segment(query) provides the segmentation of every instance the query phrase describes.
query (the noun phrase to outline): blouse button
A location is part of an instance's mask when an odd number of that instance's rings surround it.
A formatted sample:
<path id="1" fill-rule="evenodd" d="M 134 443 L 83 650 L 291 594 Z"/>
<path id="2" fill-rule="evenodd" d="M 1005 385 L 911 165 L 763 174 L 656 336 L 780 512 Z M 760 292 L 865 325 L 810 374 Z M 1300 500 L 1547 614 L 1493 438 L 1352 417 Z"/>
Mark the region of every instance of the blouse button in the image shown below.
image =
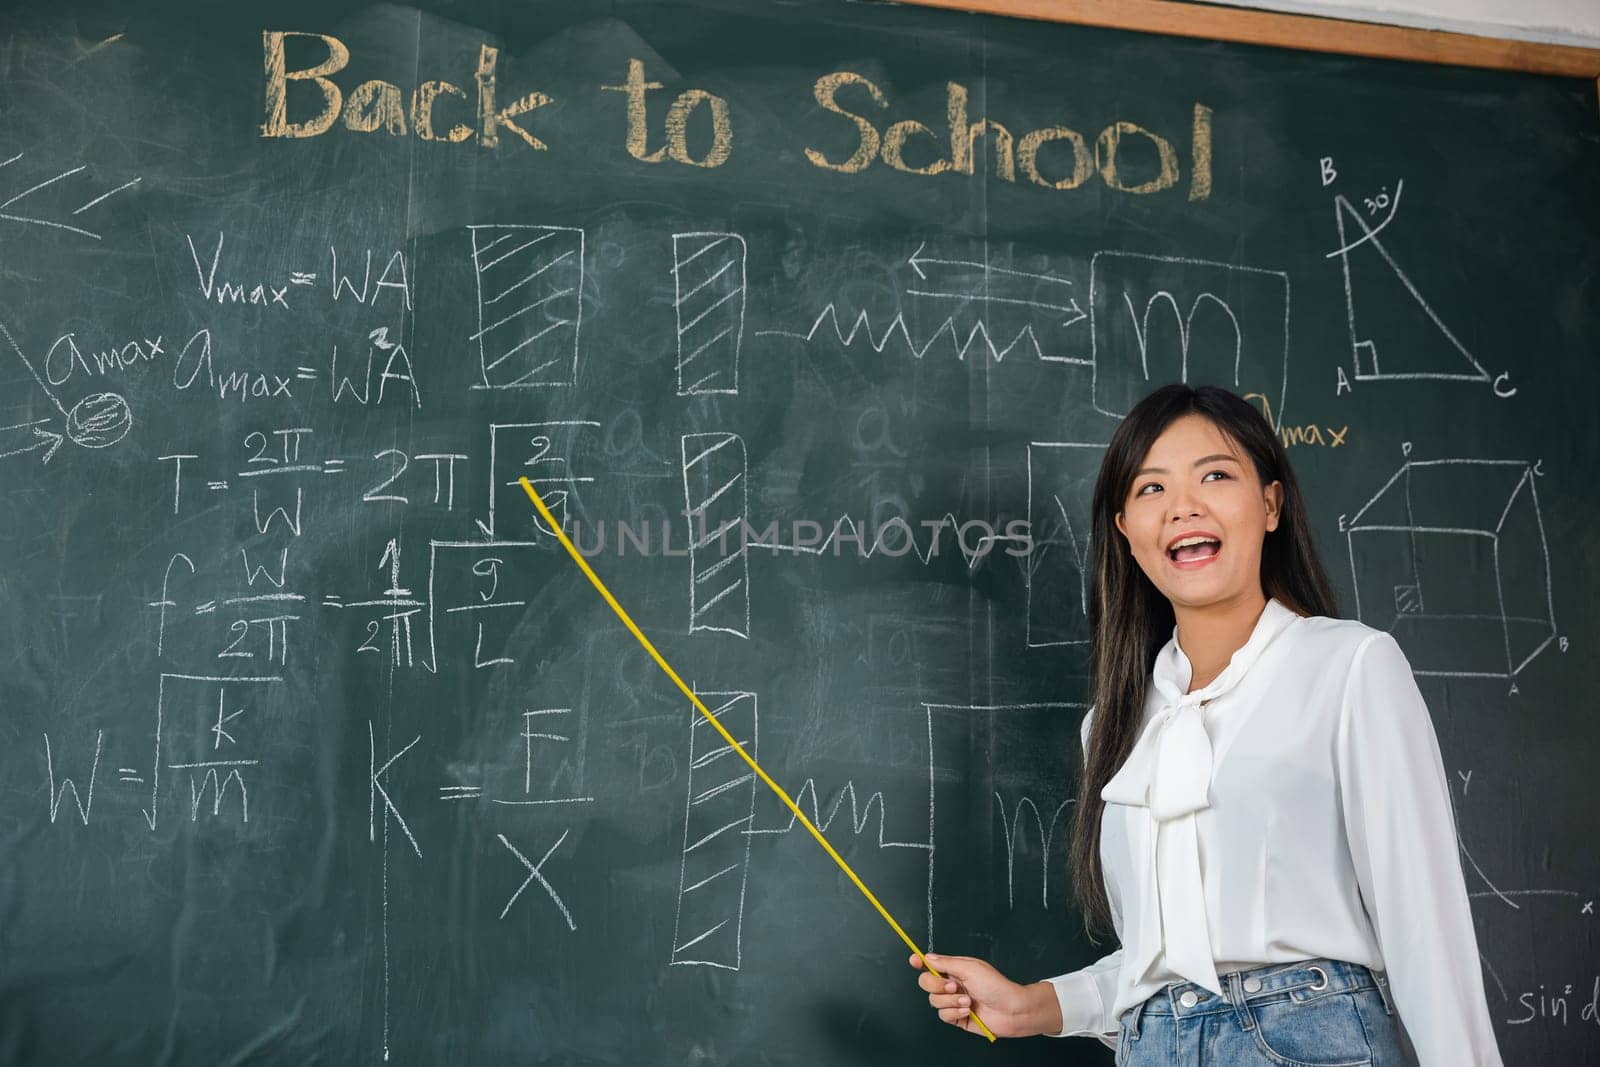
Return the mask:
<path id="1" fill-rule="evenodd" d="M 1193 991 L 1187 991 L 1180 996 L 1180 1001 L 1183 1006 L 1187 1008 L 1193 1008 L 1197 1003 L 1198 999 L 1196 995 Z"/>
<path id="2" fill-rule="evenodd" d="M 1253 976 L 1244 980 L 1243 985 L 1245 992 L 1253 994 L 1259 992 L 1262 987 L 1261 979 Z"/>

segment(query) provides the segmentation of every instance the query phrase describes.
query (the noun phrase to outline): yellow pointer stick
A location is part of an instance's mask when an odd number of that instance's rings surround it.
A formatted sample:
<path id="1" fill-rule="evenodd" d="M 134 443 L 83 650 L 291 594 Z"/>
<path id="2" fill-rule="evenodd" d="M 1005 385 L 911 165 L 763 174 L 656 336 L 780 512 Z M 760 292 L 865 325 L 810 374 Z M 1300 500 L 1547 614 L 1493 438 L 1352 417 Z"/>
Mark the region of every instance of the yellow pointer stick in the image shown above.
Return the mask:
<path id="1" fill-rule="evenodd" d="M 738 753 L 760 779 L 768 786 L 803 825 L 914 954 L 921 957 L 930 974 L 943 978 L 928 962 L 919 948 L 789 795 L 759 765 L 741 746 L 664 659 L 609 591 L 566 535 L 527 478 L 522 476 L 519 482 L 550 529 L 554 531 L 563 547 L 624 624 L 656 662 L 734 751 Z M 996 1037 L 974 1011 L 970 1013 L 971 1020 L 989 1041 L 995 1041 Z"/>

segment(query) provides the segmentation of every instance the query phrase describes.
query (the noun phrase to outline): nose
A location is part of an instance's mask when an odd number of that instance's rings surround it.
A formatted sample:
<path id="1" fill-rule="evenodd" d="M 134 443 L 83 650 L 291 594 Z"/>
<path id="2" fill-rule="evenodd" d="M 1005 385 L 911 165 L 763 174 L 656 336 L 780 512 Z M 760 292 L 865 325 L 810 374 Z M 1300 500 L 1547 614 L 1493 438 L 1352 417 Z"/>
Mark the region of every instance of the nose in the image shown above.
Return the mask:
<path id="1" fill-rule="evenodd" d="M 1202 510 L 1200 498 L 1193 488 L 1187 485 L 1180 485 L 1173 488 L 1169 497 L 1169 520 L 1176 522 L 1200 514 Z"/>

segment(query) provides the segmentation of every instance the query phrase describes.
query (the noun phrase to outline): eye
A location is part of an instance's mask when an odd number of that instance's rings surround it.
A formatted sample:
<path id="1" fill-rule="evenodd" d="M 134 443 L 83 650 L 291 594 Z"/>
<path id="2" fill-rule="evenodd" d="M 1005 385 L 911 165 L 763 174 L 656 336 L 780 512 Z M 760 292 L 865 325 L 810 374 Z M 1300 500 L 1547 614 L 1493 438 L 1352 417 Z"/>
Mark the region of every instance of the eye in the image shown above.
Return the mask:
<path id="1" fill-rule="evenodd" d="M 1135 496 L 1149 495 L 1145 491 L 1151 489 L 1160 489 L 1160 483 L 1150 482 L 1139 487 L 1135 492 Z"/>
<path id="2" fill-rule="evenodd" d="M 1203 478 L 1203 481 L 1214 474 L 1219 475 L 1223 478 L 1231 478 L 1231 475 L 1227 472 L 1221 469 L 1217 469 L 1208 472 Z"/>

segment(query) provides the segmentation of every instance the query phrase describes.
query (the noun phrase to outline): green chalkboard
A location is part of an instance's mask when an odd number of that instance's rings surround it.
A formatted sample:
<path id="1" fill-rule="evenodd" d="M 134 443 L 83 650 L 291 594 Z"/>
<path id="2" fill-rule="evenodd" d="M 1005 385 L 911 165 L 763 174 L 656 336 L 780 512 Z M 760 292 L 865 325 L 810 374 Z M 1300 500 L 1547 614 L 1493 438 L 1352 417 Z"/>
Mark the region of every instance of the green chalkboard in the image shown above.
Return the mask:
<path id="1" fill-rule="evenodd" d="M 711 1063 L 1110 1062 L 1095 1041 L 982 1043 L 935 1022 L 892 934 L 788 813 L 727 755 L 542 527 L 514 479 L 534 478 L 630 613 L 689 684 L 792 793 L 919 944 L 989 957 L 1018 979 L 1057 975 L 1098 957 L 1069 898 L 1066 844 L 1086 680 L 1083 576 L 1089 486 L 1118 417 L 1150 386 L 1177 378 L 1228 383 L 1263 406 L 1290 445 L 1345 612 L 1399 637 L 1428 696 L 1449 770 L 1492 1010 L 1508 1063 L 1576 1063 L 1596 1056 L 1592 766 L 1600 746 L 1583 679 L 1600 637 L 1593 533 L 1600 137 L 1592 83 L 1315 56 L 853 2 L 82 3 L 64 0 L 0 15 L 0 1036 L 4 1063 Z"/>

